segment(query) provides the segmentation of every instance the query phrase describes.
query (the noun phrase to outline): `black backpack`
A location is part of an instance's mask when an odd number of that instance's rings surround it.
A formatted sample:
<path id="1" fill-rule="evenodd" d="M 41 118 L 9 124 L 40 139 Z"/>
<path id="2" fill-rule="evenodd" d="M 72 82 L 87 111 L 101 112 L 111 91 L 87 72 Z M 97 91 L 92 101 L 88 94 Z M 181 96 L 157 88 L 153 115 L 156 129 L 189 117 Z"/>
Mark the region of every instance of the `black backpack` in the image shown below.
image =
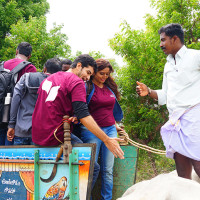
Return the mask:
<path id="1" fill-rule="evenodd" d="M 20 63 L 15 67 L 14 67 L 12 71 L 10 71 L 6 69 L 4 69 L 3 64 L 4 66 L 4 62 L 1 62 L 0 65 L 0 124 L 4 123 L 8 123 L 9 119 L 10 107 L 12 97 L 15 84 L 16 84 L 17 80 L 15 80 L 16 76 L 16 74 L 28 65 L 32 63 L 25 61 L 24 61 Z"/>

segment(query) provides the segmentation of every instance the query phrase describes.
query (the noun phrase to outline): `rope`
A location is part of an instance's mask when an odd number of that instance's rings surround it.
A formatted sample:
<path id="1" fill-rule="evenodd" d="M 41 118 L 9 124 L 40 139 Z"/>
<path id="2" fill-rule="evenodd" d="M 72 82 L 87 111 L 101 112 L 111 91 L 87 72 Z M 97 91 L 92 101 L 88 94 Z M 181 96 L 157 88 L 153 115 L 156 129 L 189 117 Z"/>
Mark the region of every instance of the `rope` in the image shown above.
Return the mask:
<path id="1" fill-rule="evenodd" d="M 119 131 L 119 134 L 124 136 L 124 137 L 123 139 L 131 144 L 136 147 L 147 151 L 153 153 L 161 155 L 165 155 L 166 153 L 166 151 L 162 150 L 160 150 L 150 147 L 146 145 L 143 145 L 134 141 L 130 139 L 127 133 L 123 131 Z"/>
<path id="2" fill-rule="evenodd" d="M 56 133 L 57 131 L 60 127 L 61 126 L 66 122 L 70 124 L 70 121 L 67 119 L 63 119 L 61 124 L 56 128 L 54 132 L 54 136 L 56 139 L 56 140 L 62 144 L 63 144 L 63 142 L 57 138 Z"/>
<path id="3" fill-rule="evenodd" d="M 153 153 L 161 155 L 165 155 L 166 153 L 166 151 L 160 150 L 150 147 L 146 145 L 143 145 L 134 141 L 130 139 L 127 133 L 123 131 L 119 131 L 119 133 L 121 136 L 125 136 L 124 137 L 123 139 L 131 144 L 136 147 L 147 151 Z M 63 142 L 57 138 L 56 134 L 57 130 L 66 122 L 69 123 L 71 122 L 67 119 L 63 119 L 62 123 L 56 128 L 54 132 L 54 136 L 58 142 L 59 141 L 62 145 L 63 143 Z"/>

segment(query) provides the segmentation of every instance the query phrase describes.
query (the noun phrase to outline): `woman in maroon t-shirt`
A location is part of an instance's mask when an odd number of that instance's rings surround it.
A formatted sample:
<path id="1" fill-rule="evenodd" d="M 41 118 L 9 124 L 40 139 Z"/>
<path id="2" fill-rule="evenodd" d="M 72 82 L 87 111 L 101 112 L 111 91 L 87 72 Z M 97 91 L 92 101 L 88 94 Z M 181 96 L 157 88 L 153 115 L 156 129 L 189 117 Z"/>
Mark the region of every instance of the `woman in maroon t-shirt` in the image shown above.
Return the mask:
<path id="1" fill-rule="evenodd" d="M 96 61 L 98 69 L 98 72 L 93 76 L 88 84 L 87 90 L 87 94 L 91 92 L 90 88 L 94 89 L 94 92 L 90 100 L 88 105 L 89 111 L 91 115 L 104 132 L 110 137 L 117 137 L 117 129 L 121 130 L 116 124 L 115 117 L 114 119 L 113 111 L 116 100 L 120 98 L 120 94 L 117 89 L 117 85 L 114 81 L 110 74 L 114 71 L 111 65 L 108 60 L 102 59 L 97 59 Z M 100 153 L 100 158 L 101 178 L 102 176 L 101 185 L 101 191 L 102 199 L 110 200 L 112 199 L 113 179 L 113 175 L 114 155 L 110 152 L 102 141 L 93 134 L 85 127 L 82 124 L 81 131 L 81 138 L 84 143 L 96 143 L 96 155 L 95 159 L 97 163 Z"/>

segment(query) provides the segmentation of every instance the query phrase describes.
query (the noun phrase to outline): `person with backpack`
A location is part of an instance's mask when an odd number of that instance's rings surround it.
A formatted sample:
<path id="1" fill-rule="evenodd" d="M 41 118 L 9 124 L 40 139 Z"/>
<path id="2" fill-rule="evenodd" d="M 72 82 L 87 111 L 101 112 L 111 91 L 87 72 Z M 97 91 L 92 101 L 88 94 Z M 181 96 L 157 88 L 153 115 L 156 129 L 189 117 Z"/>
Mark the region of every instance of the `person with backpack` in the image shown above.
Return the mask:
<path id="1" fill-rule="evenodd" d="M 113 138 L 117 138 L 117 131 L 124 131 L 115 123 L 122 120 L 123 116 L 122 110 L 117 100 L 121 99 L 120 98 L 120 94 L 118 90 L 118 87 L 114 80 L 110 74 L 114 71 L 109 61 L 105 59 L 96 59 L 97 67 L 97 71 L 86 84 L 87 97 L 87 101 L 89 112 L 94 119 L 98 125 L 105 133 L 108 137 Z M 100 160 L 101 184 L 101 200 L 112 200 L 113 178 L 114 156 L 104 143 L 89 130 L 83 125 L 81 125 L 81 140 L 85 143 L 96 143 L 96 151 L 95 160 L 97 163 L 100 156 Z"/>
<path id="2" fill-rule="evenodd" d="M 27 42 L 21 42 L 18 46 L 16 50 L 16 53 L 15 58 L 5 61 L 1 67 L 0 74 L 3 74 L 0 77 L 1 84 L 0 85 L 0 145 L 11 145 L 14 143 L 7 140 L 7 130 L 9 114 L 10 101 L 12 97 L 13 90 L 16 83 L 24 73 L 33 72 L 37 72 L 36 67 L 32 64 L 28 62 L 27 62 L 31 56 L 32 48 L 32 46 Z M 6 83 L 8 87 L 2 87 L 4 86 L 4 82 Z M 7 78 L 7 74 L 9 78 L 5 79 L 5 74 Z M 6 113 L 8 117 L 4 117 Z M 12 76 L 9 75 L 12 73 Z"/>
<path id="3" fill-rule="evenodd" d="M 48 59 L 44 66 L 43 72 L 30 73 L 26 73 L 22 76 L 18 82 L 15 87 L 11 104 L 10 119 L 8 126 L 7 138 L 8 136 L 8 141 L 12 141 L 14 138 L 14 145 L 29 145 L 33 144 L 32 139 L 32 116 L 35 106 L 37 99 L 37 92 L 41 82 L 51 74 L 55 73 L 62 70 L 61 69 L 60 63 L 57 59 L 53 58 L 52 59 Z"/>

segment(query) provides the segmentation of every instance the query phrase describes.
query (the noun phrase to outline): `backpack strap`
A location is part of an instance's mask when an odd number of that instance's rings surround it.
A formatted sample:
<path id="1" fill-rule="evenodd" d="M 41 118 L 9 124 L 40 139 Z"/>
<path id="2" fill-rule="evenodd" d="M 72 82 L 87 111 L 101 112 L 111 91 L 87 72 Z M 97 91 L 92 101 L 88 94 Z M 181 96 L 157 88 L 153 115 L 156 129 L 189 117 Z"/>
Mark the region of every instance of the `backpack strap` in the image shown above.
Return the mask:
<path id="1" fill-rule="evenodd" d="M 12 73 L 15 74 L 22 70 L 24 68 L 28 65 L 32 63 L 27 61 L 23 61 L 20 63 L 12 69 Z"/>
<path id="2" fill-rule="evenodd" d="M 87 103 L 88 105 L 94 93 L 95 89 L 93 82 L 92 83 L 92 90 L 87 97 L 86 101 Z M 88 86 L 85 82 L 86 92 L 86 94 L 88 94 L 88 90 L 89 90 Z"/>
<path id="3" fill-rule="evenodd" d="M 0 79 L 2 82 L 4 88 L 6 88 L 6 80 L 4 76 L 0 73 Z"/>
<path id="4" fill-rule="evenodd" d="M 0 64 L 0 71 L 4 71 L 4 66 L 3 68 L 4 64 L 4 62 L 3 60 Z"/>
<path id="5" fill-rule="evenodd" d="M 115 121 L 120 122 L 123 118 L 123 112 L 119 103 L 117 100 L 116 96 L 112 90 L 107 86 L 108 89 L 112 92 L 115 97 L 116 102 L 115 103 L 113 111 L 113 116 L 114 114 Z"/>
<path id="6" fill-rule="evenodd" d="M 32 63 L 27 61 L 23 61 L 20 63 L 11 70 L 12 75 L 13 74 L 11 79 L 11 83 L 14 82 L 16 84 L 18 76 L 18 72 L 19 72 L 28 65 Z"/>

